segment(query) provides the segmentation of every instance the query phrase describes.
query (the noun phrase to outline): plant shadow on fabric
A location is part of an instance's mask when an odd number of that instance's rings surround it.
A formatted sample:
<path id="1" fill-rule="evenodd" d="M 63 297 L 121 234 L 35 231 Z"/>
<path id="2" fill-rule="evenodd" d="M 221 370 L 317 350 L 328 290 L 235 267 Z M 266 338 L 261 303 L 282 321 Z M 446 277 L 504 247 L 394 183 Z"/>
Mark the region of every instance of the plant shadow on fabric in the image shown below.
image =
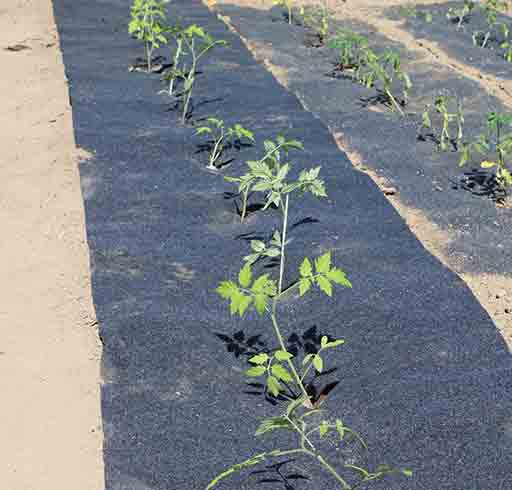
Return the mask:
<path id="1" fill-rule="evenodd" d="M 260 334 L 249 336 L 241 329 L 230 335 L 216 332 L 215 336 L 225 344 L 227 352 L 232 354 L 237 359 L 245 358 L 246 368 L 250 367 L 249 358 L 263 353 L 269 355 L 279 350 L 279 346 L 269 347 Z M 287 352 L 291 353 L 295 358 L 305 358 L 306 356 L 318 354 L 321 349 L 322 336 L 332 341 L 333 337 L 318 333 L 317 325 L 314 325 L 301 334 L 295 332 L 290 334 L 286 342 Z M 331 391 L 339 384 L 340 380 L 336 379 L 327 381 L 326 377 L 338 371 L 335 366 L 320 373 L 316 371 L 313 372 L 311 378 L 305 382 L 306 390 L 310 396 L 312 405 L 318 407 L 323 403 Z M 283 384 L 286 388 L 286 392 L 275 396 L 270 393 L 264 383 L 256 382 L 246 382 L 245 394 L 264 397 L 266 401 L 274 405 L 300 397 L 300 393 L 284 381 Z"/>

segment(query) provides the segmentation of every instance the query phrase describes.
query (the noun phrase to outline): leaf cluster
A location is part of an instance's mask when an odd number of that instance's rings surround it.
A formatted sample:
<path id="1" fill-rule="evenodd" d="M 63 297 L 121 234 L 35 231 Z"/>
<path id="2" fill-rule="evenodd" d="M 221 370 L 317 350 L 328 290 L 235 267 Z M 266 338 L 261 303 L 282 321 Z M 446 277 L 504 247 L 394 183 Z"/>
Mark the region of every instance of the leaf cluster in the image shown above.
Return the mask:
<path id="1" fill-rule="evenodd" d="M 212 138 L 212 143 L 209 161 L 209 167 L 214 168 L 222 155 L 225 149 L 231 146 L 240 145 L 244 139 L 254 144 L 255 140 L 253 133 L 242 126 L 241 124 L 237 123 L 232 126 L 226 128 L 223 120 L 212 117 L 206 118 L 206 124 L 197 128 L 196 135 L 206 135 Z"/>
<path id="2" fill-rule="evenodd" d="M 341 70 L 346 70 L 357 69 L 364 63 L 365 55 L 365 50 L 368 49 L 368 39 L 365 37 L 348 29 L 341 29 L 337 31 L 337 35 L 328 42 L 328 47 L 337 51 L 338 55 L 338 65 Z"/>
<path id="3" fill-rule="evenodd" d="M 489 112 L 487 119 L 487 127 L 485 132 L 481 134 L 471 143 L 464 146 L 459 165 L 463 166 L 470 160 L 473 153 L 485 156 L 494 155 L 494 158 L 480 161 L 480 166 L 485 169 L 494 169 L 497 183 L 506 191 L 512 184 L 512 177 L 509 167 L 510 163 L 508 161 L 512 153 L 512 133 L 510 129 L 512 126 L 512 114 L 504 114 L 496 112 Z"/>
<path id="4" fill-rule="evenodd" d="M 167 36 L 169 27 L 166 21 L 166 7 L 170 0 L 134 0 L 131 10 L 131 19 L 128 25 L 128 33 L 138 39 L 150 44 L 153 48 L 157 48 L 168 42 Z"/>
<path id="5" fill-rule="evenodd" d="M 313 31 L 319 38 L 321 42 L 328 36 L 330 13 L 326 3 L 323 4 L 301 6 L 299 12 L 303 25 Z"/>
<path id="6" fill-rule="evenodd" d="M 422 128 L 433 131 L 440 149 L 444 151 L 448 150 L 448 143 L 452 142 L 456 148 L 462 143 L 463 135 L 463 127 L 465 122 L 462 103 L 458 98 L 445 95 L 440 95 L 435 98 L 434 104 L 426 107 L 422 115 Z M 433 120 L 433 115 L 440 116 L 441 122 L 441 127 L 437 132 Z M 456 134 L 453 135 L 452 128 L 455 124 Z"/>
<path id="7" fill-rule="evenodd" d="M 356 73 L 356 77 L 357 81 L 368 88 L 372 88 L 378 82 L 382 91 L 384 92 L 392 106 L 396 108 L 402 115 L 403 113 L 394 94 L 394 84 L 399 82 L 404 101 L 408 98 L 409 91 L 412 87 L 412 83 L 407 73 L 402 70 L 401 65 L 401 58 L 399 54 L 388 48 L 383 53 L 379 55 L 369 48 L 362 50 L 363 55 L 360 65 Z"/>

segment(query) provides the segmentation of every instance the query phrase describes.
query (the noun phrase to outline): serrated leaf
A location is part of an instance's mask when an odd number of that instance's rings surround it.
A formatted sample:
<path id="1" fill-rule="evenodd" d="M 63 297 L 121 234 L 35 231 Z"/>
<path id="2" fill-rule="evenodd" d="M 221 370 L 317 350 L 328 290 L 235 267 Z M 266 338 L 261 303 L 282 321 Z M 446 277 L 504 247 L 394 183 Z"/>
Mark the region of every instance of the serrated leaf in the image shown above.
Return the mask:
<path id="1" fill-rule="evenodd" d="M 271 375 L 267 377 L 267 387 L 270 393 L 275 396 L 278 396 L 281 390 L 281 386 L 278 380 L 275 376 Z"/>
<path id="2" fill-rule="evenodd" d="M 311 287 L 311 280 L 307 278 L 301 278 L 299 282 L 299 296 L 302 296 L 307 293 L 307 292 Z"/>
<path id="3" fill-rule="evenodd" d="M 323 437 L 328 434 L 329 430 L 329 425 L 327 421 L 322 421 L 319 427 L 320 438 L 321 437 Z"/>
<path id="4" fill-rule="evenodd" d="M 279 350 L 275 352 L 274 355 L 279 361 L 286 361 L 291 359 L 294 357 L 292 353 L 283 350 Z"/>
<path id="5" fill-rule="evenodd" d="M 250 296 L 242 295 L 239 302 L 238 311 L 241 318 L 252 303 L 252 297 Z"/>
<path id="6" fill-rule="evenodd" d="M 250 264 L 247 264 L 240 270 L 239 275 L 239 282 L 242 287 L 247 288 L 250 286 L 252 278 L 252 272 Z"/>
<path id="7" fill-rule="evenodd" d="M 327 346 L 328 342 L 328 337 L 326 336 L 322 336 L 321 339 L 321 347 L 324 348 Z"/>
<path id="8" fill-rule="evenodd" d="M 309 259 L 306 257 L 303 261 L 301 265 L 299 270 L 300 274 L 303 278 L 307 278 L 312 276 L 313 271 L 312 269 L 312 265 Z"/>
<path id="9" fill-rule="evenodd" d="M 291 375 L 287 369 L 283 366 L 280 364 L 273 364 L 271 368 L 271 371 L 274 376 L 279 380 L 281 380 L 289 383 L 293 381 L 293 379 Z"/>
<path id="10" fill-rule="evenodd" d="M 263 375 L 266 371 L 266 367 L 258 365 L 250 368 L 246 370 L 245 374 L 250 377 L 258 377 Z"/>
<path id="11" fill-rule="evenodd" d="M 269 357 L 267 353 L 261 353 L 256 355 L 249 358 L 248 362 L 249 362 L 256 365 L 260 365 L 264 364 L 268 361 Z"/>
<path id="12" fill-rule="evenodd" d="M 238 286 L 232 281 L 222 281 L 216 290 L 217 292 L 222 298 L 227 299 L 231 299 L 232 295 L 236 292 L 238 292 Z"/>
<path id="13" fill-rule="evenodd" d="M 346 276 L 346 275 L 342 270 L 337 268 L 334 268 L 325 274 L 328 279 L 336 284 L 343 286 L 347 288 L 352 288 L 352 284 L 351 283 Z"/>
<path id="14" fill-rule="evenodd" d="M 323 369 L 323 360 L 317 353 L 313 358 L 313 365 L 315 369 L 318 373 L 321 373 Z"/>
<path id="15" fill-rule="evenodd" d="M 316 272 L 320 274 L 325 274 L 330 271 L 331 265 L 331 252 L 329 251 L 316 259 L 315 264 Z"/>
<path id="16" fill-rule="evenodd" d="M 254 296 L 254 302 L 256 310 L 259 315 L 263 315 L 265 313 L 267 304 L 267 297 L 262 294 L 258 294 Z"/>
<path id="17" fill-rule="evenodd" d="M 317 276 L 315 279 L 317 284 L 322 291 L 327 295 L 331 297 L 332 295 L 332 285 L 328 279 L 324 276 Z"/>

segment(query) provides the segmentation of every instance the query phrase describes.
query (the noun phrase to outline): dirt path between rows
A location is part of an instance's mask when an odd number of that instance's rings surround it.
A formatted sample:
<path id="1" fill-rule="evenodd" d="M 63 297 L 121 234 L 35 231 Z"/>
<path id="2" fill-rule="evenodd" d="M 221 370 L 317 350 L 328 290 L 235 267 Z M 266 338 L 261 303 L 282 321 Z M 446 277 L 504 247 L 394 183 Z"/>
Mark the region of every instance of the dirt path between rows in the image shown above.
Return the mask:
<path id="1" fill-rule="evenodd" d="M 0 390 L 2 397 L 0 408 L 0 430 L 1 488 L 8 490 L 99 490 L 103 489 L 102 437 L 100 411 L 100 344 L 98 340 L 91 297 L 88 249 L 86 244 L 84 218 L 68 94 L 50 0 L 2 0 L 0 7 L 0 107 L 1 144 L 0 163 L 0 219 L 1 227 L 0 250 L 1 303 L 0 308 Z"/>

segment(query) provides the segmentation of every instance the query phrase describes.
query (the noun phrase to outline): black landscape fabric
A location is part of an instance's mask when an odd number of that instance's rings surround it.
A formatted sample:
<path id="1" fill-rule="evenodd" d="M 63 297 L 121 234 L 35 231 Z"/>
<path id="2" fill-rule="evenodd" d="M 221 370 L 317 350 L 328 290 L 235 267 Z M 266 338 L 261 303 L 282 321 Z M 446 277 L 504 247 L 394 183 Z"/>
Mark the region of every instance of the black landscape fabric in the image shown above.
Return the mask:
<path id="1" fill-rule="evenodd" d="M 231 187 L 221 175 L 242 172 L 245 160 L 260 154 L 258 146 L 231 153 L 236 160 L 223 172 L 208 172 L 191 123 L 185 127 L 160 89 L 159 76 L 128 72 L 128 67 L 141 52 L 141 46 L 127 35 L 129 4 L 126 0 L 53 0 L 70 88 L 77 145 L 92 155 L 80 164 L 93 276 L 93 295 L 104 345 L 102 390 L 107 490 L 144 490 L 203 489 L 218 471 L 265 449 L 277 447 L 278 438 L 253 438 L 259 417 L 277 414 L 280 408 L 251 393 L 243 381 L 244 349 L 258 341 L 272 343 L 267 323 L 251 315 L 243 321 L 233 319 L 213 291 L 220 281 L 234 276 L 249 249 L 248 236 L 267 236 L 278 223 L 277 212 L 252 212 L 244 224 L 239 222 Z M 297 168 L 321 163 L 329 200 L 302 199 L 291 202 L 292 229 L 286 273 L 290 282 L 302 257 L 332 250 L 337 264 L 344 268 L 354 284 L 353 290 L 338 290 L 332 300 L 318 294 L 288 300 L 281 312 L 287 335 L 303 341 L 323 333 L 346 340 L 346 345 L 328 360 L 338 368 L 330 377 L 340 382 L 325 402 L 330 410 L 363 435 L 371 447 L 368 463 L 383 462 L 413 469 L 414 477 L 391 479 L 373 486 L 380 489 L 503 490 L 512 488 L 512 372 L 510 355 L 496 328 L 463 282 L 424 249 L 368 176 L 357 171 L 337 147 L 326 127 L 309 113 L 253 59 L 240 40 L 198 0 L 174 0 L 169 11 L 187 23 L 197 22 L 215 36 L 229 41 L 230 48 L 216 50 L 202 66 L 194 98 L 192 122 L 211 115 L 252 128 L 259 142 L 281 133 L 302 140 L 307 151 L 292 158 Z M 337 488 L 334 481 L 308 465 L 301 475 L 287 482 L 262 483 L 263 475 L 248 472 L 221 483 L 223 489 L 287 488 L 326 490 Z M 291 473 L 297 474 L 299 461 L 290 461 Z"/>

